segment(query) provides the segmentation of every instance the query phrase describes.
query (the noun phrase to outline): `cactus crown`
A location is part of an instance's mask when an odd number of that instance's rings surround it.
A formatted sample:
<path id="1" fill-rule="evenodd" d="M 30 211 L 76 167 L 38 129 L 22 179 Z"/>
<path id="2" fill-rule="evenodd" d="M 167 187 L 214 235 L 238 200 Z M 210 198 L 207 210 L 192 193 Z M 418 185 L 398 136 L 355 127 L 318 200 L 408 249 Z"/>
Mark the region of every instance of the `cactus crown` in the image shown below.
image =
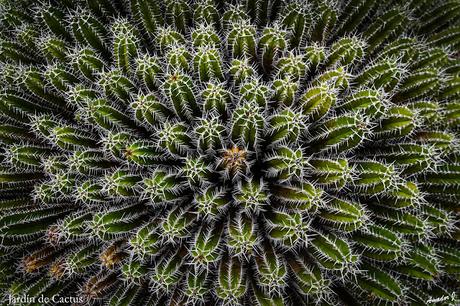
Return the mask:
<path id="1" fill-rule="evenodd" d="M 4 296 L 77 296 L 88 304 L 121 305 L 374 305 L 458 305 L 460 281 L 459 207 L 460 199 L 460 73 L 458 56 L 460 45 L 460 3 L 455 0 L 436 1 L 352 0 L 239 1 L 203 0 L 78 0 L 22 1 L 0 1 L 0 288 Z"/>

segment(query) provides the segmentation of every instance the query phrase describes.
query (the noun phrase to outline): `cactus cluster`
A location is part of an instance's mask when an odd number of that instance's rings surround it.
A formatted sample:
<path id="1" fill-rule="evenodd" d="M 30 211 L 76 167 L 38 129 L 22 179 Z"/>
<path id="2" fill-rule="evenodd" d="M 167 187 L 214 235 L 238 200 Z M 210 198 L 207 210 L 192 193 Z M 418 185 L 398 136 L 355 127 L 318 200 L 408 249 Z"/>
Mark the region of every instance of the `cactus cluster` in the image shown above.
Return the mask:
<path id="1" fill-rule="evenodd" d="M 460 6 L 459 0 L 296 0 L 292 1 L 266 0 L 129 0 L 2 0 L 0 6 L 0 287 L 5 300 L 22 297 L 78 297 L 84 304 L 127 305 L 458 305 L 460 301 L 460 233 L 458 225 L 460 208 Z"/>

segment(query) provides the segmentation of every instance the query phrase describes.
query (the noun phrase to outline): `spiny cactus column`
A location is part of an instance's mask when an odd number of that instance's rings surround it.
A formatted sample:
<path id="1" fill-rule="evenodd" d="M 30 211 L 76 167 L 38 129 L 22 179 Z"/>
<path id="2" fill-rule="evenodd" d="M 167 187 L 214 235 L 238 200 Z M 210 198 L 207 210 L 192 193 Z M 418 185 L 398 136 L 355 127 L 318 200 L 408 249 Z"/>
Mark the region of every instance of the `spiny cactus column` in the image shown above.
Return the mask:
<path id="1" fill-rule="evenodd" d="M 460 304 L 460 60 L 460 2 L 456 0 L 380 0 L 295 0 L 291 1 L 239 0 L 76 0 L 25 1 L 0 0 L 0 255 L 0 290 L 3 304 L 17 297 L 74 297 L 88 305 L 454 305 Z"/>

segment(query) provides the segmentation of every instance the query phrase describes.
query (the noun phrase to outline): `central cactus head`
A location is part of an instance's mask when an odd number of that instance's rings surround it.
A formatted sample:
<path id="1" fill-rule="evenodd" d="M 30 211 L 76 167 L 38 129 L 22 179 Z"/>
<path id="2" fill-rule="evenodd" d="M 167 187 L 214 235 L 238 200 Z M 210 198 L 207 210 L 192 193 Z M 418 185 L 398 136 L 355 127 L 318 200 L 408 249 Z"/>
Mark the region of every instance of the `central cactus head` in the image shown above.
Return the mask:
<path id="1" fill-rule="evenodd" d="M 225 169 L 229 172 L 233 174 L 236 172 L 240 172 L 240 171 L 244 172 L 247 161 L 246 159 L 248 154 L 245 150 L 236 146 L 233 147 L 224 151 L 222 155 L 222 164 Z"/>
<path id="2" fill-rule="evenodd" d="M 460 73 L 458 56 L 460 44 L 460 4 L 457 0 L 435 1 L 352 0 L 342 1 L 316 0 L 275 1 L 167 0 L 56 0 L 45 2 L 0 0 L 0 277 L 0 291 L 7 297 L 74 297 L 89 305 L 423 305 L 458 305 L 460 281 L 459 207 L 460 199 Z"/>

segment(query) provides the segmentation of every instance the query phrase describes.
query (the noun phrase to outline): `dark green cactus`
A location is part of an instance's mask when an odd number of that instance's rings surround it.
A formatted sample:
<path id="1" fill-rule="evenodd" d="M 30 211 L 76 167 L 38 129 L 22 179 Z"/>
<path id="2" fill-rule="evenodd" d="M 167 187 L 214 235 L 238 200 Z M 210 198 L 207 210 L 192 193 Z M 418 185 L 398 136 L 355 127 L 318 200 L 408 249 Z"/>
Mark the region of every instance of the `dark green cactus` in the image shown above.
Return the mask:
<path id="1" fill-rule="evenodd" d="M 413 0 L 404 2 L 391 0 L 241 0 L 67 0 L 31 1 L 1 0 L 0 5 L 0 253 L 0 303 L 23 305 L 273 305 L 458 305 L 460 301 L 460 60 L 460 1 Z M 13 302 L 25 296 L 29 301 Z"/>

